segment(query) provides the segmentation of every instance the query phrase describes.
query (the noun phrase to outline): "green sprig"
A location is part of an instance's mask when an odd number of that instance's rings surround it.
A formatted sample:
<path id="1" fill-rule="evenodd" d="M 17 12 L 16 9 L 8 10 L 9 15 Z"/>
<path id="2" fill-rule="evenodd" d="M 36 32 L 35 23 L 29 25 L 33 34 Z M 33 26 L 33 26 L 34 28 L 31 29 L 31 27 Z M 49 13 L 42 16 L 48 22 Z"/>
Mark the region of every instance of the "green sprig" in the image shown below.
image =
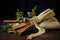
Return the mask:
<path id="1" fill-rule="evenodd" d="M 18 8 L 17 10 L 16 15 L 16 20 L 20 20 L 22 18 L 20 16 L 24 15 L 22 13 L 24 12 L 20 12 Z"/>
<path id="2" fill-rule="evenodd" d="M 35 11 L 37 7 L 37 6 L 36 4 L 32 10 L 32 12 L 36 12 Z"/>
<path id="3" fill-rule="evenodd" d="M 2 30 L 5 31 L 13 25 L 12 23 L 9 23 L 7 24 L 3 26 L 2 25 Z"/>

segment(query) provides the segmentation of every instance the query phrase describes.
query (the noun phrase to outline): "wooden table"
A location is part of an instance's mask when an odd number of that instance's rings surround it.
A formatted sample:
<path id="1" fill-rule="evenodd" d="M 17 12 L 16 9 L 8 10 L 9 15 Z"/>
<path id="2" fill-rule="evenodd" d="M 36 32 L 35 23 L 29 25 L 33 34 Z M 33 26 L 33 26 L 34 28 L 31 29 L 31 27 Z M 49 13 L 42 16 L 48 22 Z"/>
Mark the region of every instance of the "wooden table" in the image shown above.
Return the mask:
<path id="1" fill-rule="evenodd" d="M 52 30 L 46 30 L 46 33 L 42 35 L 32 39 L 33 40 L 60 40 L 60 29 L 58 30 L 59 29 L 56 29 Z M 22 34 L 26 34 L 27 35 L 18 36 L 11 34 L 6 33 L 8 32 L 0 32 L 0 40 L 26 40 L 26 37 L 29 35 L 26 33 L 31 33 L 31 30 L 28 31 Z M 33 29 L 33 31 L 34 31 L 34 30 Z M 36 30 L 36 32 L 37 32 L 37 31 Z"/>

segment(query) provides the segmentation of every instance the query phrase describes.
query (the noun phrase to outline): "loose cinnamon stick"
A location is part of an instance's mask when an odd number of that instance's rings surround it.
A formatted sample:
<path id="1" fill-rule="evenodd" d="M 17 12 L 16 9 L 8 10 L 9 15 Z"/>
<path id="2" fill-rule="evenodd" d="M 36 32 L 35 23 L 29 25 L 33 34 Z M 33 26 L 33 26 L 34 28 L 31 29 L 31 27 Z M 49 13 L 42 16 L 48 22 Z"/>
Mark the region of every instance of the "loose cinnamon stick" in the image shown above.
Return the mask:
<path id="1" fill-rule="evenodd" d="M 4 20 L 3 23 L 14 23 L 21 22 L 21 20 Z"/>

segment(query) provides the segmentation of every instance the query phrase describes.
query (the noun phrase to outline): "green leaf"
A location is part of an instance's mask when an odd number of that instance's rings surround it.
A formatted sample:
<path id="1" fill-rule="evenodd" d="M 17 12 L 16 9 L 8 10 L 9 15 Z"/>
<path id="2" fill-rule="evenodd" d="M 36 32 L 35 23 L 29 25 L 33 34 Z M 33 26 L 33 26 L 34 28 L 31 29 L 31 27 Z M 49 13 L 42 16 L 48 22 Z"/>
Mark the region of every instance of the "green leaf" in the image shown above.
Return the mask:
<path id="1" fill-rule="evenodd" d="M 9 23 L 7 24 L 3 26 L 2 25 L 2 30 L 5 31 L 13 25 L 12 23 Z"/>
<path id="2" fill-rule="evenodd" d="M 33 10 L 32 8 L 32 12 L 35 12 L 34 8 Z"/>
<path id="3" fill-rule="evenodd" d="M 23 22 L 26 22 L 27 21 L 27 17 L 24 17 L 23 20 Z"/>
<path id="4" fill-rule="evenodd" d="M 5 31 L 6 31 L 6 26 L 2 26 L 2 30 Z"/>
<path id="5" fill-rule="evenodd" d="M 19 16 L 16 16 L 16 20 L 19 20 L 20 19 Z"/>
<path id="6" fill-rule="evenodd" d="M 31 13 L 27 12 L 28 15 Z"/>
<path id="7" fill-rule="evenodd" d="M 23 15 L 23 12 L 20 12 L 18 8 L 16 14 L 16 20 L 19 20 L 23 18 L 19 18 Z"/>
<path id="8" fill-rule="evenodd" d="M 14 24 L 10 23 L 6 26 L 12 26 Z"/>
<path id="9" fill-rule="evenodd" d="M 19 12 L 19 9 L 16 10 Z"/>
<path id="10" fill-rule="evenodd" d="M 36 4 L 33 10 L 36 10 L 37 6 Z"/>

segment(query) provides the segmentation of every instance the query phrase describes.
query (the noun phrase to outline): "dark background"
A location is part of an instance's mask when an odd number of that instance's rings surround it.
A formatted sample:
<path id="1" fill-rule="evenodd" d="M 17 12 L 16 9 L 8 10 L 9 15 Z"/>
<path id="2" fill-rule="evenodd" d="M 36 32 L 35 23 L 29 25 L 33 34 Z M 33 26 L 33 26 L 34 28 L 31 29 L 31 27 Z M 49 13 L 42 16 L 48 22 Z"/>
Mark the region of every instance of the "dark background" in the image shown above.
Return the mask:
<path id="1" fill-rule="evenodd" d="M 17 8 L 21 10 L 19 11 L 23 11 L 25 14 L 26 17 L 27 15 L 27 11 L 31 11 L 32 8 L 36 5 L 38 5 L 36 12 L 36 16 L 37 15 L 48 8 L 49 8 L 53 9 L 56 15 L 54 16 L 58 19 L 60 19 L 60 15 L 59 12 L 60 14 L 59 9 L 60 11 L 59 7 L 60 3 L 59 5 L 59 0 L 9 0 L 5 1 L 2 1 L 1 5 L 0 9 L 1 7 L 0 11 L 1 9 L 0 17 L 0 21 L 6 19 L 15 19 L 14 16 L 15 18 L 15 13 L 17 10 Z"/>

